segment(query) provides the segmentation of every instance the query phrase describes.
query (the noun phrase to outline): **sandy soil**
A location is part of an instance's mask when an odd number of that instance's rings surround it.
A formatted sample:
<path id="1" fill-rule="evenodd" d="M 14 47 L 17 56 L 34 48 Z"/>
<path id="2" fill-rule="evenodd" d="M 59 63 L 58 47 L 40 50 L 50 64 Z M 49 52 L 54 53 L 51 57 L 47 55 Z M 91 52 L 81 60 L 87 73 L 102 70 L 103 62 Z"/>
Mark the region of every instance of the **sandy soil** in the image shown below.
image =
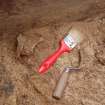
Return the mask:
<path id="1" fill-rule="evenodd" d="M 1 0 L 0 3 L 0 105 L 105 105 L 105 61 L 105 4 L 104 0 L 43 0 Z M 73 53 L 65 54 L 59 58 L 53 67 L 49 71 L 49 72 L 43 75 L 39 75 L 37 72 L 37 69 L 43 59 L 47 57 L 50 54 L 55 51 L 58 46 L 59 40 L 66 35 L 71 26 L 78 27 L 83 31 L 84 37 L 86 40 L 81 44 L 76 47 L 72 52 Z M 56 84 L 58 78 L 61 72 L 66 66 L 72 66 L 81 68 L 81 72 L 73 72 L 70 76 L 67 87 L 65 91 L 64 95 L 61 100 L 56 100 L 52 98 L 52 93 Z"/>

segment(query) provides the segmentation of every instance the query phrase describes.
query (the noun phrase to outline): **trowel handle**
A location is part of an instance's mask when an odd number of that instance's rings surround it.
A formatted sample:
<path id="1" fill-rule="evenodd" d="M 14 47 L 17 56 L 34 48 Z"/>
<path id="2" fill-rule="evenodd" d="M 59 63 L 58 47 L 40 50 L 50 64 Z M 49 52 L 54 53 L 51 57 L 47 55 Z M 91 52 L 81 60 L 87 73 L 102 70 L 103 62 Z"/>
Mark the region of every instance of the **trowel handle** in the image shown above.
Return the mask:
<path id="1" fill-rule="evenodd" d="M 64 70 L 61 75 L 57 84 L 53 93 L 53 97 L 57 99 L 60 99 L 63 94 L 65 88 L 67 84 L 69 76 L 69 72 L 70 73 L 68 69 L 66 70 Z"/>

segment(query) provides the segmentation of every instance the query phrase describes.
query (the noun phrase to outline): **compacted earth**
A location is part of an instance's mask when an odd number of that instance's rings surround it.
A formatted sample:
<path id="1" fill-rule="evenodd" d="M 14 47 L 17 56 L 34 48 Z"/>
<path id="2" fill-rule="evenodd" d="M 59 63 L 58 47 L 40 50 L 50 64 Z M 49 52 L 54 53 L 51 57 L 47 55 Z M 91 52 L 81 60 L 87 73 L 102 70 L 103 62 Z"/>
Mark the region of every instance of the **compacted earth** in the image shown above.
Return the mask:
<path id="1" fill-rule="evenodd" d="M 0 0 L 0 105 L 105 105 L 105 0 Z M 59 41 L 65 36 L 72 27 L 82 30 L 84 39 L 83 42 L 76 47 L 74 49 L 71 53 L 66 53 L 61 56 L 54 65 L 50 68 L 48 73 L 43 74 L 38 74 L 38 68 L 41 63 L 46 57 L 54 52 L 59 46 Z M 70 78 L 69 76 L 68 84 L 61 99 L 57 100 L 52 97 L 53 92 L 60 75 L 62 71 L 65 67 L 72 67 L 79 67 L 81 70 L 78 72 L 74 72 L 70 73 Z"/>

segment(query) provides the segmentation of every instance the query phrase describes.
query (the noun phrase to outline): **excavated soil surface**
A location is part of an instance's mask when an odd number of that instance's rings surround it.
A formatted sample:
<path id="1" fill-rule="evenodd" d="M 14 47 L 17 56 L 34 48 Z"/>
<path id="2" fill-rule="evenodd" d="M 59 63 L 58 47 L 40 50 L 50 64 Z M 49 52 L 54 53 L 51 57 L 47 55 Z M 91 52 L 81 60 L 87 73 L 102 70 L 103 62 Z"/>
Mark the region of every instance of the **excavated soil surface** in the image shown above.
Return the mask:
<path id="1" fill-rule="evenodd" d="M 105 105 L 105 1 L 103 0 L 1 0 L 0 3 L 0 105 Z M 85 40 L 79 45 L 70 53 L 66 53 L 60 57 L 54 65 L 54 66 L 50 68 L 49 72 L 45 73 L 46 74 L 40 75 L 37 71 L 39 66 L 42 60 L 55 51 L 59 45 L 60 39 L 64 37 L 70 29 L 71 27 L 78 28 L 83 31 L 83 36 Z M 82 69 L 78 72 L 71 73 L 69 78 L 67 87 L 65 90 L 63 97 L 59 100 L 55 100 L 52 96 L 53 91 L 57 81 L 60 75 L 62 70 L 67 66 L 78 67 Z"/>

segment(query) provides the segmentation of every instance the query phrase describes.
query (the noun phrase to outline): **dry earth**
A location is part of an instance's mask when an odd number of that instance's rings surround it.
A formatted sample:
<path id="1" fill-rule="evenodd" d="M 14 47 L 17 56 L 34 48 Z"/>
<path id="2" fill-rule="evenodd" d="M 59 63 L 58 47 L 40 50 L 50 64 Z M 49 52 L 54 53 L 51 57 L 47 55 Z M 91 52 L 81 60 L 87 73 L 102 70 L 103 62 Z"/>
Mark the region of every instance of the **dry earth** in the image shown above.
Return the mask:
<path id="1" fill-rule="evenodd" d="M 105 0 L 1 0 L 0 3 L 0 105 L 105 105 Z M 71 53 L 67 53 L 58 59 L 54 66 L 50 69 L 48 73 L 41 75 L 37 73 L 37 69 L 43 59 L 56 50 L 60 39 L 65 36 L 72 26 L 81 29 L 83 33 L 85 38 L 84 42 L 76 47 Z M 56 84 L 58 78 L 61 72 L 66 66 L 72 66 L 81 68 L 81 72 L 73 72 L 70 76 L 67 87 L 65 91 L 64 95 L 61 100 L 56 100 L 52 98 L 52 93 Z"/>

